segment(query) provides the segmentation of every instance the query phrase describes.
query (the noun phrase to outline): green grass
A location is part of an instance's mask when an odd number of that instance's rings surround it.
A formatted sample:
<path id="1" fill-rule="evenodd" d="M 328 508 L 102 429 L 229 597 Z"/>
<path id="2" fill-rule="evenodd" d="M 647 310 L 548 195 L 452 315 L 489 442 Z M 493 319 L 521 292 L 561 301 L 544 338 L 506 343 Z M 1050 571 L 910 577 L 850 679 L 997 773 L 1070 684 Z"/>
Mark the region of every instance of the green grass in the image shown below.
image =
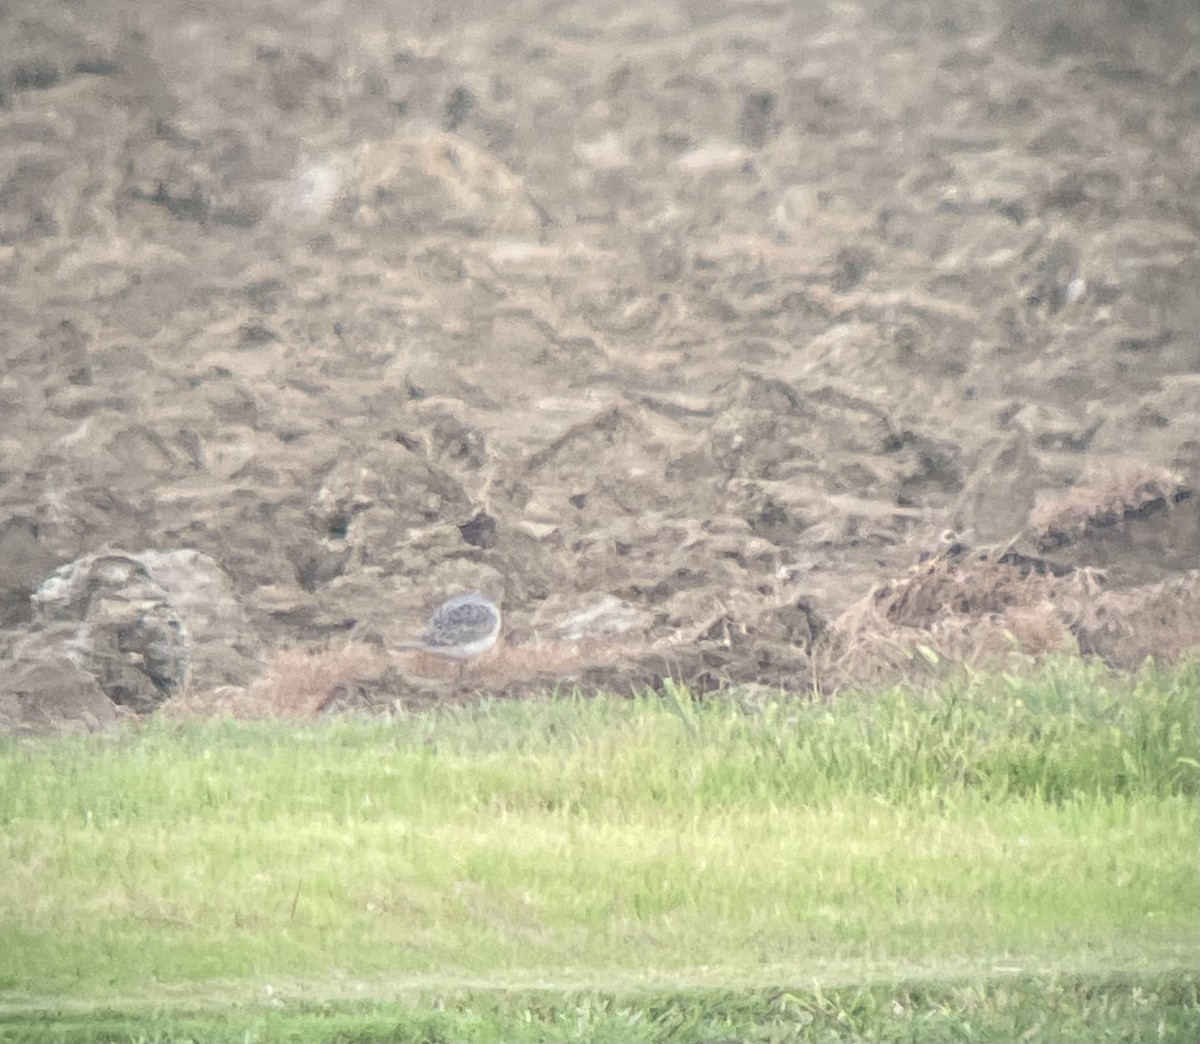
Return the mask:
<path id="1" fill-rule="evenodd" d="M 98 1010 L 0 1018 L 0 1040 L 111 1041 L 330 1041 L 357 1042 L 506 1040 L 519 1044 L 549 1040 L 654 1041 L 910 1041 L 928 1044 L 939 1041 L 1195 1041 L 1200 1030 L 1195 977 L 1181 973 L 1160 976 L 1152 988 L 1124 978 L 1014 977 L 981 985 L 901 983 L 863 987 L 654 992 L 646 990 L 621 994 L 573 991 L 434 991 L 417 1001 L 313 1002 L 298 996 L 256 1011 L 159 1010 L 134 1014 Z"/>
<path id="2" fill-rule="evenodd" d="M 160 725 L 103 736 L 0 740 L 0 1040 L 729 1040 L 733 1039 L 1200 1040 L 1197 794 L 1200 789 L 1200 691 L 1196 663 L 1124 676 L 1070 660 L 1027 678 L 966 674 L 930 694 L 898 689 L 821 706 L 783 699 L 752 714 L 730 698 L 697 701 L 674 687 L 663 697 L 547 700 L 444 709 L 387 722 Z"/>

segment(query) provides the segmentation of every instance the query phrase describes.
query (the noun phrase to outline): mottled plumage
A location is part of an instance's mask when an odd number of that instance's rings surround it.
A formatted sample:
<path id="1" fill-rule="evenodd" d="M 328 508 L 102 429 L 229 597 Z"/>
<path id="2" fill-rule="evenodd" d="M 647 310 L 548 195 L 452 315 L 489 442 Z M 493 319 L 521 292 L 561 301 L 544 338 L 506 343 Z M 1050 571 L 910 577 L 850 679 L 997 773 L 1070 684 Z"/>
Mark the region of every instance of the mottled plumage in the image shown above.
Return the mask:
<path id="1" fill-rule="evenodd" d="M 428 652 L 465 663 L 477 658 L 493 646 L 499 634 L 501 623 L 500 611 L 494 602 L 480 591 L 475 591 L 447 600 L 431 615 L 421 642 L 399 646 L 400 650 Z"/>

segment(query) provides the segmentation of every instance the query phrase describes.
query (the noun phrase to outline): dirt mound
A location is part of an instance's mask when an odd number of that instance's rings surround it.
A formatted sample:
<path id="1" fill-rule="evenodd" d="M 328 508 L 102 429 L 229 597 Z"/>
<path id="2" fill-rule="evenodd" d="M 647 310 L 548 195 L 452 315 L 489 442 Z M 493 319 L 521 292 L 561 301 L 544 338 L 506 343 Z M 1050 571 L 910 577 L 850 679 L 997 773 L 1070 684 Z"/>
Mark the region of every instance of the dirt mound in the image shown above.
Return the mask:
<path id="1" fill-rule="evenodd" d="M 1200 519 L 1192 489 L 1164 473 L 1080 487 L 1036 513 L 1026 531 L 1004 546 L 973 550 L 957 541 L 900 578 L 883 584 L 832 622 L 829 643 L 819 651 L 820 673 L 833 686 L 918 673 L 945 660 L 994 667 L 1014 656 L 1020 659 L 1056 651 L 1099 656 L 1116 666 L 1134 668 L 1150 655 L 1170 660 L 1200 646 L 1200 570 L 1185 568 L 1200 560 Z M 1022 544 L 1046 549 L 1046 556 L 1022 553 Z"/>
<path id="2" fill-rule="evenodd" d="M 1082 484 L 1059 502 L 1047 505 L 1033 516 L 1029 540 L 1039 553 L 1055 560 L 1103 569 L 1111 582 L 1122 586 L 1166 579 L 1194 568 L 1200 561 L 1200 497 L 1177 477 L 1163 472 Z"/>
<path id="3" fill-rule="evenodd" d="M 226 618 L 237 620 L 236 671 L 203 684 L 231 699 L 258 699 L 251 665 L 353 645 L 386 652 L 419 632 L 427 608 L 460 588 L 495 588 L 505 599 L 506 644 L 473 674 L 481 688 L 516 694 L 551 680 L 581 678 L 620 688 L 675 670 L 707 686 L 725 680 L 794 685 L 859 662 L 865 675 L 910 663 L 894 643 L 972 658 L 1015 638 L 1031 650 L 1077 646 L 1118 660 L 1186 645 L 1197 498 L 1171 499 L 1200 482 L 1200 251 L 1200 13 L 1183 0 L 1135 16 L 1118 0 L 1086 5 L 859 0 L 842 4 L 517 5 L 304 7 L 263 0 L 192 7 L 170 0 L 133 14 L 111 0 L 87 0 L 67 12 L 22 0 L 0 14 L 0 339 L 5 354 L 0 413 L 0 647 L 18 647 L 35 627 L 32 593 L 59 566 L 118 547 L 207 556 L 228 580 L 227 602 L 174 605 L 193 639 Z M 447 691 L 433 666 L 387 662 L 358 678 L 365 702 Z M 1085 491 L 1057 517 L 1035 514 L 1101 473 L 1160 477 L 1121 500 Z M 1093 594 L 1105 620 L 1060 608 Z M 1128 607 L 1159 606 L 1115 638 Z M 938 541 L 947 529 L 973 551 L 950 555 Z"/>

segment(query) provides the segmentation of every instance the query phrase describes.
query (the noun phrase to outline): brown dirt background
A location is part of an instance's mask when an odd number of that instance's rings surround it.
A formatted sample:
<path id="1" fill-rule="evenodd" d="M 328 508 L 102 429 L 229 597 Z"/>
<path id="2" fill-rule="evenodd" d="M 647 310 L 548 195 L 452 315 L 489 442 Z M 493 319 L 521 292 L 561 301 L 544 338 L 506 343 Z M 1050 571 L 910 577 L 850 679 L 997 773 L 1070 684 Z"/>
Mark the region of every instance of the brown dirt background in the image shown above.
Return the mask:
<path id="1" fill-rule="evenodd" d="M 189 622 L 200 656 L 179 707 L 382 705 L 448 689 L 438 665 L 402 662 L 386 650 L 417 635 L 427 608 L 462 587 L 480 586 L 504 600 L 506 641 L 473 672 L 473 687 L 514 694 L 563 679 L 621 688 L 676 672 L 699 684 L 776 684 L 823 690 L 931 665 L 919 646 L 962 660 L 1072 648 L 1125 665 L 1199 643 L 1200 252 L 1200 10 L 1191 0 L 747 2 L 286 3 L 276 0 L 48 5 L 16 0 L 0 5 L 0 605 L 9 661 L 36 628 L 29 597 L 53 569 L 91 551 L 194 548 L 229 578 L 222 628 Z M 52 718 L 45 683 L 36 708 L 28 686 L 0 709 L 6 722 Z"/>

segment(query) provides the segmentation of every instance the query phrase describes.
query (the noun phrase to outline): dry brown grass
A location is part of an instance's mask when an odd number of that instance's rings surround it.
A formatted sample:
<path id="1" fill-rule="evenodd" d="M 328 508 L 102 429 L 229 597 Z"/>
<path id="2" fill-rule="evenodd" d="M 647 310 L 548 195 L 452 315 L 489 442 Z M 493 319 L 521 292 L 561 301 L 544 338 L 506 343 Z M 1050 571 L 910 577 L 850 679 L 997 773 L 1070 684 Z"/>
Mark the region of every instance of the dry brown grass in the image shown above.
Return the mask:
<path id="1" fill-rule="evenodd" d="M 205 691 L 185 692 L 162 708 L 164 717 L 180 720 L 226 716 L 245 720 L 278 717 L 310 717 L 332 710 L 363 709 L 385 711 L 469 698 L 481 693 L 521 696 L 577 680 L 600 669 L 610 673 L 620 688 L 620 671 L 642 649 L 602 642 L 542 642 L 515 646 L 502 644 L 464 669 L 452 660 L 419 651 L 390 654 L 363 643 L 351 643 L 320 651 L 293 649 L 278 651 L 262 676 L 249 687 L 224 686 Z"/>
<path id="2" fill-rule="evenodd" d="M 973 550 L 955 544 L 911 569 L 907 575 L 880 585 L 836 619 L 817 651 L 816 668 L 824 688 L 920 676 L 949 662 L 1000 668 L 1013 658 L 1036 659 L 1050 653 L 1074 652 L 1100 656 L 1115 666 L 1134 668 L 1150 655 L 1169 662 L 1200 646 L 1200 570 L 1162 580 L 1109 589 L 1106 567 L 1128 567 L 1137 555 L 1164 567 L 1167 553 L 1187 559 L 1188 517 L 1169 514 L 1194 495 L 1179 476 L 1162 469 L 1101 475 L 1034 511 L 1030 531 L 1035 549 L 1058 552 L 1053 560 L 1017 551 L 1013 545 Z M 1112 532 L 1119 534 L 1103 570 L 1086 565 L 1085 542 Z M 1179 525 L 1163 528 L 1163 518 L 1174 518 Z"/>
<path id="3" fill-rule="evenodd" d="M 503 642 L 460 673 L 457 664 L 436 656 L 418 652 L 397 656 L 398 674 L 404 678 L 406 689 L 398 701 L 404 705 L 420 706 L 435 701 L 472 699 L 481 694 L 506 698 L 519 698 L 545 692 L 558 687 L 578 685 L 587 690 L 623 691 L 628 689 L 631 679 L 644 674 L 640 661 L 647 653 L 643 642 L 585 640 L 581 641 L 541 641 L 510 645 Z"/>
<path id="4" fill-rule="evenodd" d="M 1194 570 L 1184 576 L 1138 587 L 1104 592 L 1080 607 L 1074 626 L 1082 652 L 1101 656 L 1116 666 L 1134 669 L 1150 656 L 1166 662 L 1177 660 L 1190 651 L 1200 647 L 1200 570 Z"/>
<path id="5" fill-rule="evenodd" d="M 1091 570 L 1073 570 L 1058 576 L 1048 564 L 1003 548 L 975 551 L 956 544 L 915 567 L 904 577 L 882 584 L 838 617 L 816 651 L 815 666 L 824 692 L 847 685 L 886 681 L 923 675 L 947 662 L 999 668 L 1014 656 L 1024 659 L 1077 649 L 1076 641 L 1061 606 L 1087 599 L 1098 587 L 1099 577 Z"/>
<path id="6" fill-rule="evenodd" d="M 182 719 L 225 716 L 242 719 L 255 719 L 277 717 L 307 717 L 315 714 L 333 689 L 356 678 L 377 676 L 387 665 L 387 657 L 375 647 L 361 643 L 350 643 L 324 650 L 289 649 L 277 651 L 263 675 L 247 688 L 224 686 L 208 691 L 184 693 L 162 708 L 165 716 Z"/>

